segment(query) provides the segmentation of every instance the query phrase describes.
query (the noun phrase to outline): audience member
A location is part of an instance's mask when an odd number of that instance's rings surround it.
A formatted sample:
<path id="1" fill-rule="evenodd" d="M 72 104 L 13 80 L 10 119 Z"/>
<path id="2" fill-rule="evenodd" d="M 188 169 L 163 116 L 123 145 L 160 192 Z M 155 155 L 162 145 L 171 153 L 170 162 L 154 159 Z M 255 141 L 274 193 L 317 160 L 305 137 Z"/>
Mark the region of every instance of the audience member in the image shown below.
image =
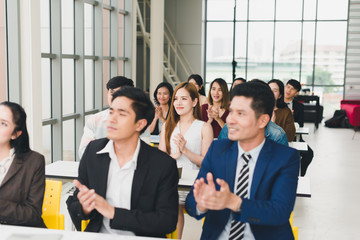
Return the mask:
<path id="1" fill-rule="evenodd" d="M 171 103 L 173 93 L 173 89 L 171 85 L 170 84 L 166 82 L 161 82 L 157 87 L 154 92 L 154 99 L 157 106 L 155 109 L 155 116 L 149 128 L 150 128 L 150 133 L 154 135 L 159 135 L 163 124 L 166 120 L 168 116 L 169 110 Z"/>
<path id="2" fill-rule="evenodd" d="M 203 84 L 203 80 L 201 76 L 197 74 L 193 74 L 188 77 L 188 82 L 194 84 L 199 94 L 200 106 L 200 107 L 205 104 L 208 103 L 207 99 L 205 95 L 204 85 Z"/>
<path id="3" fill-rule="evenodd" d="M 286 132 L 287 138 L 289 142 L 293 141 L 296 131 L 294 123 L 294 119 L 291 111 L 287 106 L 287 105 L 284 101 L 284 85 L 280 80 L 274 79 L 268 82 L 269 85 L 271 89 L 272 90 L 276 100 L 275 108 L 274 109 L 274 113 L 271 120 L 281 127 Z"/>
<path id="4" fill-rule="evenodd" d="M 26 114 L 24 110 L 20 105 L 10 102 L 2 102 L 0 105 L 0 194 L 0 223 L 3 224 L 28 226 L 39 227 L 46 227 L 41 216 L 45 187 L 45 163 L 44 156 L 31 150 L 29 144 L 29 138 L 26 123 Z"/>
<path id="5" fill-rule="evenodd" d="M 106 121 L 109 114 L 109 108 L 93 115 L 88 118 L 84 127 L 84 130 L 79 147 L 79 155 L 81 159 L 86 147 L 90 141 L 97 139 L 106 137 Z M 107 100 L 109 105 L 111 104 L 112 94 L 118 90 L 123 86 L 129 86 L 133 87 L 134 85 L 132 80 L 122 76 L 117 76 L 109 80 L 106 86 L 107 88 Z"/>
<path id="6" fill-rule="evenodd" d="M 246 79 L 239 77 L 240 78 L 235 78 L 232 83 L 230 91 L 231 90 L 232 92 L 232 90 L 235 86 L 246 82 Z"/>
<path id="7" fill-rule="evenodd" d="M 272 116 L 275 101 L 274 96 L 268 86 L 257 82 L 249 82 L 240 85 L 234 89 L 230 109 L 230 113 L 227 119 L 229 131 L 229 140 L 222 140 L 214 141 L 204 159 L 197 179 L 186 200 L 186 209 L 189 214 L 198 219 L 205 217 L 201 239 L 258 239 L 262 240 L 283 239 L 294 239 L 289 221 L 289 218 L 295 203 L 299 166 L 299 156 L 296 150 L 274 142 L 265 138 L 265 129 Z"/>
<path id="8" fill-rule="evenodd" d="M 298 123 L 300 127 L 304 127 L 304 105 L 293 98 L 298 95 L 298 94 L 301 89 L 301 83 L 294 79 L 290 79 L 287 83 L 285 87 L 285 97 L 284 99 L 288 106 L 293 112 L 294 120 Z M 302 151 L 300 152 L 301 160 L 300 175 L 303 176 L 305 175 L 308 167 L 312 161 L 314 155 L 313 151 L 309 145 L 308 146 L 308 150 L 306 151 Z M 300 135 L 300 141 L 304 143 L 304 141 Z"/>
<path id="9" fill-rule="evenodd" d="M 178 167 L 196 169 L 200 167 L 203 159 L 213 139 L 212 129 L 210 124 L 200 120 L 200 110 L 198 93 L 194 85 L 188 82 L 180 83 L 175 90 L 170 110 L 170 114 L 161 132 L 160 138 L 159 149 L 170 154 L 170 156 L 177 160 Z M 183 210 L 183 206 L 180 206 L 179 211 L 179 218 L 177 228 L 178 238 L 181 239 L 184 222 Z"/>
<path id="10" fill-rule="evenodd" d="M 98 139 L 90 142 L 80 163 L 78 180 L 73 180 L 77 188 L 73 196 L 68 198 L 67 203 L 70 215 L 76 228 L 80 229 L 82 220 L 90 220 L 85 231 L 120 234 L 125 235 L 136 235 L 154 237 L 162 237 L 175 230 L 177 220 L 178 204 L 178 194 L 177 189 L 178 173 L 175 161 L 165 153 L 145 143 L 139 139 L 139 135 L 148 127 L 154 116 L 154 108 L 148 96 L 141 89 L 129 87 L 123 87 L 118 91 L 114 93 L 107 121 L 107 138 Z"/>
<path id="11" fill-rule="evenodd" d="M 228 108 L 229 108 L 230 98 L 228 89 L 227 84 L 224 79 L 220 78 L 216 78 L 218 79 L 213 80 L 211 84 L 210 83 L 210 88 L 208 96 L 208 100 L 209 104 L 204 104 L 201 109 L 202 113 L 202 119 L 212 125 L 214 138 L 217 138 L 226 121 L 226 117 L 227 117 L 229 113 Z"/>

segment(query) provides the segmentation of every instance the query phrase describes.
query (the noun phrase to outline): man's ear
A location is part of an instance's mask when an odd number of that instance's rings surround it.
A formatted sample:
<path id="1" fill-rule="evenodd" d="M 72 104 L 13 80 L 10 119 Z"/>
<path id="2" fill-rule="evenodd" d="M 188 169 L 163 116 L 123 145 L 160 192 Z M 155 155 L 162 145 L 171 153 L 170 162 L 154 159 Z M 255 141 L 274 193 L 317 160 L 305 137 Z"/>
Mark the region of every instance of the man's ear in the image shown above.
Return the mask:
<path id="1" fill-rule="evenodd" d="M 299 93 L 299 91 L 297 91 L 294 97 L 296 97 Z"/>
<path id="2" fill-rule="evenodd" d="M 11 137 L 11 140 L 14 140 L 18 138 L 22 133 L 22 131 L 17 131 L 14 133 L 13 134 Z"/>
<path id="3" fill-rule="evenodd" d="M 259 117 L 258 121 L 259 127 L 262 128 L 266 128 L 266 127 L 270 120 L 270 116 L 267 114 L 263 114 Z"/>
<path id="4" fill-rule="evenodd" d="M 136 131 L 140 131 L 139 132 L 147 125 L 147 120 L 145 119 L 141 119 L 137 121 L 136 124 Z"/>

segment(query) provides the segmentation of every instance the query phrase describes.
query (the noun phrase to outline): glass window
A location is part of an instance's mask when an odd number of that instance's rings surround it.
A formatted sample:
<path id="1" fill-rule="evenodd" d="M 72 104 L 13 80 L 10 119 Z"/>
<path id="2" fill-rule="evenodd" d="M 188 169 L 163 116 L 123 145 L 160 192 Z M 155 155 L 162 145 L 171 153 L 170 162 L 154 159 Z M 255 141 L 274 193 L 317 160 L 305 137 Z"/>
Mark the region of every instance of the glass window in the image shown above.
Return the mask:
<path id="1" fill-rule="evenodd" d="M 234 16 L 234 0 L 207 0 L 207 19 L 210 20 L 233 20 Z"/>
<path id="2" fill-rule="evenodd" d="M 7 100 L 7 70 L 6 44 L 6 30 L 5 9 L 5 0 L 0 0 L 0 102 Z"/>
<path id="3" fill-rule="evenodd" d="M 118 8 L 120 9 L 124 9 L 124 0 L 118 0 Z"/>
<path id="4" fill-rule="evenodd" d="M 51 79 L 50 68 L 51 70 L 50 62 L 51 60 L 47 58 L 42 58 L 41 61 L 41 70 L 42 94 L 42 118 L 44 119 L 51 118 L 52 114 L 51 113 Z"/>
<path id="5" fill-rule="evenodd" d="M 118 75 L 120 76 L 124 76 L 124 61 L 120 61 L 122 60 L 118 61 Z"/>
<path id="6" fill-rule="evenodd" d="M 105 9 L 103 9 L 103 55 L 106 56 L 110 56 L 110 11 Z"/>
<path id="7" fill-rule="evenodd" d="M 273 48 L 273 40 L 274 22 L 250 22 L 248 32 L 248 61 L 247 78 L 250 80 L 255 78 L 263 80 L 270 80 L 272 77 Z"/>
<path id="8" fill-rule="evenodd" d="M 275 29 L 275 39 L 274 62 L 274 74 L 273 78 L 280 79 L 286 81 L 292 78 L 295 79 L 299 79 L 300 61 L 301 34 L 301 22 L 277 22 Z"/>
<path id="9" fill-rule="evenodd" d="M 241 77 L 246 78 L 246 62 L 247 42 L 247 23 L 243 22 L 238 22 L 236 23 L 235 40 L 235 61 L 237 62 L 236 71 L 236 77 Z"/>
<path id="10" fill-rule="evenodd" d="M 318 0 L 318 17 L 317 15 L 318 20 L 332 20 L 347 19 L 348 9 L 348 0 Z"/>
<path id="11" fill-rule="evenodd" d="M 50 5 L 49 0 L 41 0 L 41 6 L 40 10 L 41 18 L 40 16 L 41 26 L 41 52 L 44 53 L 50 53 Z"/>
<path id="12" fill-rule="evenodd" d="M 90 110 L 94 108 L 94 61 L 92 60 L 85 60 L 84 63 L 85 71 L 84 69 L 85 79 L 85 110 Z"/>
<path id="13" fill-rule="evenodd" d="M 105 107 L 109 106 L 109 104 L 107 98 L 107 90 L 106 85 L 110 78 L 110 61 L 106 60 L 104 60 L 103 63 L 103 107 Z"/>
<path id="14" fill-rule="evenodd" d="M 304 11 L 303 16 L 304 14 L 304 20 L 315 20 L 316 16 L 316 4 L 317 0 L 304 0 Z"/>
<path id="15" fill-rule="evenodd" d="M 236 0 L 236 20 L 247 20 L 248 10 L 248 0 Z"/>
<path id="16" fill-rule="evenodd" d="M 265 0 L 267 1 L 261 0 L 250 0 L 249 3 L 249 20 L 273 20 L 274 18 L 274 12 L 275 4 L 274 0 Z"/>
<path id="17" fill-rule="evenodd" d="M 315 22 L 304 22 L 303 25 L 303 36 L 301 62 L 301 78 L 300 82 L 303 83 L 308 84 L 312 84 L 313 72 L 314 55 L 314 51 L 315 29 Z"/>
<path id="18" fill-rule="evenodd" d="M 62 18 L 61 16 L 62 28 L 62 52 L 65 54 L 74 54 L 74 14 L 73 16 L 74 8 L 74 0 L 62 0 L 61 5 L 62 10 L 61 12 Z"/>
<path id="19" fill-rule="evenodd" d="M 71 119 L 73 120 L 64 121 L 63 124 L 63 160 L 66 161 L 74 161 L 75 159 L 75 146 L 74 142 L 75 138 L 75 132 L 74 128 L 75 124 L 75 120 Z"/>
<path id="20" fill-rule="evenodd" d="M 74 113 L 75 109 L 74 108 L 75 103 L 74 94 L 75 94 L 74 89 L 74 60 L 72 59 L 63 59 L 62 62 L 62 105 L 63 115 Z"/>
<path id="21" fill-rule="evenodd" d="M 52 155 L 52 127 L 51 125 L 47 125 L 42 127 L 42 142 L 43 140 L 42 149 L 42 154 L 44 155 L 46 164 L 47 164 L 51 163 Z"/>
<path id="22" fill-rule="evenodd" d="M 345 57 L 347 29 L 347 22 L 318 22 L 317 26 L 316 45 L 316 51 L 315 62 L 316 66 L 315 73 L 315 85 L 326 85 L 343 84 L 344 75 Z"/>
<path id="23" fill-rule="evenodd" d="M 232 82 L 232 64 L 231 64 L 233 56 L 233 23 L 223 22 L 219 23 L 215 22 L 209 22 L 207 25 L 207 47 L 206 51 L 207 55 L 207 63 L 206 61 L 207 69 L 207 81 L 211 82 L 214 79 L 219 77 L 224 78 L 227 82 Z"/>
<path id="24" fill-rule="evenodd" d="M 320 97 L 320 102 L 323 106 L 324 107 L 324 111 L 323 115 L 325 119 L 328 118 L 332 117 L 334 112 L 339 109 L 340 109 L 340 102 L 343 98 L 343 93 L 344 89 L 341 85 L 341 87 L 330 87 L 323 86 L 319 87 L 315 87 L 314 90 L 314 94 Z"/>
<path id="25" fill-rule="evenodd" d="M 276 0 L 276 19 L 279 20 L 301 20 L 302 18 L 302 0 L 294 0 L 288 1 L 290 0 Z"/>
<path id="26" fill-rule="evenodd" d="M 118 55 L 119 57 L 123 57 L 124 55 L 124 15 L 120 14 L 118 16 Z"/>
<path id="27" fill-rule="evenodd" d="M 94 46 L 93 43 L 94 36 L 93 21 L 93 6 L 85 3 L 84 6 L 84 49 L 85 55 L 93 55 Z"/>

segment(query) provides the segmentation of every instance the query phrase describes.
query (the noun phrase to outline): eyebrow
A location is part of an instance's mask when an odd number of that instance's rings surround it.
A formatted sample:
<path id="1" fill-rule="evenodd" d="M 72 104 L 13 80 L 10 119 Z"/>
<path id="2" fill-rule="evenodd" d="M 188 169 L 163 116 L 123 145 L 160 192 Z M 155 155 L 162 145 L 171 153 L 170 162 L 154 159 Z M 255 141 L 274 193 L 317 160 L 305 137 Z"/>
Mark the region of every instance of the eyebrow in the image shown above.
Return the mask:
<path id="1" fill-rule="evenodd" d="M 129 111 L 121 108 L 115 109 L 111 107 L 110 106 L 110 110 L 113 111 L 118 112 L 122 112 L 129 113 Z"/>

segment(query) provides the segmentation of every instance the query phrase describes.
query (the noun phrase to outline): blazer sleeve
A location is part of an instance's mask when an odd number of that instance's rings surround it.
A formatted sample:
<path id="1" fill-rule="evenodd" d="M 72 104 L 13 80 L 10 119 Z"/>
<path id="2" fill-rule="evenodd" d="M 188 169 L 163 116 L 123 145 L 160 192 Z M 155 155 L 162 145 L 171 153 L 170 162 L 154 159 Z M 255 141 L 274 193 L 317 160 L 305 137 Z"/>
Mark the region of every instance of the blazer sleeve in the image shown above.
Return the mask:
<path id="1" fill-rule="evenodd" d="M 95 210 L 88 216 L 85 215 L 82 209 L 82 206 L 79 201 L 76 195 L 80 192 L 77 188 L 72 196 L 69 196 L 66 202 L 68 209 L 69 214 L 76 229 L 79 231 L 81 230 L 81 221 L 83 220 L 94 219 L 99 213 Z M 78 172 L 78 176 L 77 180 L 81 183 L 87 186 L 88 186 L 87 162 L 90 157 L 90 147 L 87 147 L 82 158 L 81 159 L 79 166 Z"/>
<path id="2" fill-rule="evenodd" d="M 304 105 L 301 103 L 295 100 L 293 100 L 294 106 L 294 121 L 298 123 L 300 127 L 303 127 L 304 125 Z"/>
<path id="3" fill-rule="evenodd" d="M 288 223 L 291 212 L 295 203 L 299 168 L 299 155 L 296 150 L 292 150 L 287 160 L 281 168 L 281 170 L 277 176 L 273 181 L 271 192 L 271 198 L 268 200 L 246 199 L 242 199 L 242 210 L 239 214 L 234 213 L 235 217 L 240 221 L 247 222 L 251 224 L 266 225 L 280 225 Z"/>
<path id="4" fill-rule="evenodd" d="M 157 183 L 156 190 L 151 197 L 155 197 L 155 205 L 151 211 L 145 211 L 139 208 L 130 209 L 130 210 L 122 208 L 115 208 L 115 213 L 114 217 L 110 222 L 110 228 L 136 232 L 137 235 L 156 236 L 163 237 L 168 233 L 175 231 L 178 217 L 178 177 L 179 179 L 176 163 L 172 158 L 166 156 L 167 163 L 160 166 L 155 166 L 158 168 L 162 168 L 162 175 Z M 145 196 L 141 197 L 144 201 Z"/>
<path id="5" fill-rule="evenodd" d="M 44 195 L 45 187 L 45 163 L 44 156 L 37 153 L 31 152 L 31 155 L 27 158 L 26 156 L 24 166 L 26 167 L 28 176 L 23 179 L 31 181 L 30 187 L 27 191 L 22 185 L 19 189 L 14 189 L 14 191 L 21 191 L 25 194 L 27 194 L 25 201 L 21 202 L 0 199 L 0 221 L 7 224 L 18 225 L 32 226 L 41 227 L 45 227 L 44 223 L 41 217 L 42 211 L 42 207 Z M 26 182 L 24 185 L 27 186 Z"/>
<path id="6" fill-rule="evenodd" d="M 287 136 L 288 142 L 290 142 L 294 140 L 296 132 L 293 115 L 290 109 L 286 107 L 285 120 L 285 127 L 284 131 L 285 131 Z"/>

